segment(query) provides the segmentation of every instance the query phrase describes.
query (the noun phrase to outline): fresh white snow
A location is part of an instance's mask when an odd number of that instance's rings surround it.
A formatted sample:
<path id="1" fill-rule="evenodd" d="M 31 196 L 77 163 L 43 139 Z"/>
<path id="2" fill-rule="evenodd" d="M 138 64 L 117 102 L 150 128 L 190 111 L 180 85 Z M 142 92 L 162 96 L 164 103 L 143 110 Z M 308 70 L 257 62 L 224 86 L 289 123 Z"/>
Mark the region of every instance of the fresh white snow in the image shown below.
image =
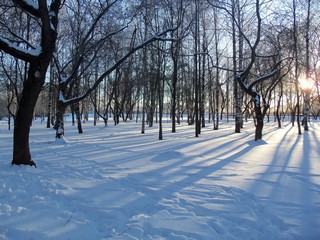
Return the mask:
<path id="1" fill-rule="evenodd" d="M 170 133 L 170 122 L 165 123 L 164 140 L 158 141 L 158 127 L 146 128 L 146 134 L 140 134 L 141 123 L 128 122 L 115 126 L 103 127 L 102 121 L 95 127 L 90 121 L 84 124 L 84 134 L 78 135 L 76 127 L 66 122 L 66 142 L 62 143 L 55 142 L 54 129 L 47 129 L 44 124 L 36 121 L 31 128 L 30 143 L 33 158 L 38 168 L 27 166 L 11 166 L 12 150 L 12 130 L 8 132 L 6 122 L 0 122 L 0 240 L 32 239 L 36 240 L 51 239 L 112 239 L 119 240 L 142 239 L 148 240 L 157 239 L 191 240 L 212 239 L 226 240 L 233 239 L 247 240 L 294 239 L 315 240 L 320 238 L 320 123 L 312 122 L 309 131 L 299 136 L 296 128 L 287 123 L 279 130 L 274 122 L 265 124 L 263 140 L 255 142 L 252 123 L 247 123 L 240 134 L 234 133 L 233 123 L 221 123 L 219 131 L 213 131 L 210 123 L 196 139 L 194 136 L 194 126 L 189 126 L 185 123 L 178 125 L 176 133 Z"/>

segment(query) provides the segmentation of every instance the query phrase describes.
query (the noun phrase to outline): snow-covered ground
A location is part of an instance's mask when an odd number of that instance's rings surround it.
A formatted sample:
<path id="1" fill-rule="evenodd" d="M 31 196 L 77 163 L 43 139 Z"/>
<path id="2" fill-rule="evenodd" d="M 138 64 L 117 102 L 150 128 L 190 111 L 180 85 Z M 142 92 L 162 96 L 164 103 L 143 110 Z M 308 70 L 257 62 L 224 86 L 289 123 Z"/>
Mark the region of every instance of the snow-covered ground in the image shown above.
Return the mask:
<path id="1" fill-rule="evenodd" d="M 84 134 L 78 135 L 76 127 L 66 124 L 66 143 L 56 143 L 54 137 L 54 130 L 45 128 L 45 124 L 35 122 L 31 130 L 30 143 L 33 159 L 37 164 L 37 168 L 26 166 L 11 166 L 12 150 L 12 131 L 8 131 L 6 123 L 0 122 L 0 239 L 6 240 L 35 239 L 39 240 L 48 239 L 114 239 L 118 240 L 143 239 L 222 239 L 258 239 L 292 239 L 315 240 L 320 238 L 320 123 L 311 123 L 310 130 L 299 136 L 296 128 L 285 122 L 283 129 L 278 129 L 274 123 L 267 123 L 264 130 L 264 141 L 254 142 L 253 137 L 254 130 L 251 123 L 247 124 L 240 135 L 235 133 L 233 124 L 223 123 L 219 131 L 212 131 L 211 124 L 206 127 L 198 138 L 194 138 L 194 126 L 188 126 L 184 123 L 177 127 L 177 133 L 170 133 L 170 123 L 165 124 L 164 140 L 158 141 L 158 127 L 146 128 L 146 134 L 140 134 L 141 123 L 122 123 L 117 126 L 103 127 L 102 123 L 94 127 L 89 121 L 84 126 Z"/>

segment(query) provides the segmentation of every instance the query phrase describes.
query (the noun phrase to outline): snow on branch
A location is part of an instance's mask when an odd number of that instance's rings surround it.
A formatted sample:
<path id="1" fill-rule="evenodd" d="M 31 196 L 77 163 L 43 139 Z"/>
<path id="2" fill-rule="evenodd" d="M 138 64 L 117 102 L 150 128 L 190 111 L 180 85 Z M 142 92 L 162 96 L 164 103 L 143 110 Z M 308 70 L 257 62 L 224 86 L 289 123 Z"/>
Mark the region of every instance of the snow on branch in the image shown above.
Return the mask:
<path id="1" fill-rule="evenodd" d="M 31 14 L 38 17 L 40 16 L 39 7 L 39 5 L 37 1 L 29 0 L 11 0 L 13 1 L 15 5 L 19 6 L 22 10 L 26 11 Z"/>
<path id="2" fill-rule="evenodd" d="M 65 99 L 65 98 L 62 92 L 60 90 L 59 92 L 59 96 L 58 100 L 64 103 L 64 104 L 68 104 L 67 105 L 72 103 L 75 102 L 79 101 L 85 98 L 86 96 L 87 95 L 83 94 L 79 96 L 69 99 Z"/>
<path id="3" fill-rule="evenodd" d="M 167 38 L 165 37 L 167 33 L 177 30 L 180 25 L 175 26 L 177 27 L 168 28 L 162 32 L 155 34 L 137 46 L 132 48 L 123 56 L 119 59 L 108 69 L 102 74 L 100 76 L 94 84 L 83 94 L 77 97 L 75 97 L 71 99 L 65 99 L 62 94 L 62 92 L 58 99 L 64 103 L 64 104 L 68 105 L 82 100 L 89 96 L 91 92 L 95 90 L 103 80 L 125 61 L 133 54 L 139 50 L 143 48 L 149 44 L 155 41 L 176 41 L 176 39 L 172 38 Z M 65 81 L 69 81 L 68 77 Z"/>
<path id="4" fill-rule="evenodd" d="M 168 28 L 162 32 L 159 32 L 152 35 L 152 37 L 147 40 L 143 43 L 140 45 L 144 46 L 148 44 L 150 42 L 157 41 L 155 40 L 162 41 L 178 41 L 178 39 L 177 38 L 167 37 L 166 38 L 167 33 L 172 32 L 173 32 L 179 28 L 180 24 L 178 24 L 178 25 L 174 27 Z"/>
<path id="5" fill-rule="evenodd" d="M 42 50 L 42 48 L 40 47 L 33 49 L 26 49 L 15 44 L 14 44 L 10 41 L 0 36 L 0 49 L 9 54 L 15 57 L 25 61 L 30 62 L 34 60 L 41 54 Z"/>
<path id="6" fill-rule="evenodd" d="M 35 9 L 36 10 L 40 9 L 39 8 L 38 2 L 36 2 L 32 0 L 22 0 L 20 1 L 24 3 L 24 4 L 29 6 Z"/>
<path id="7" fill-rule="evenodd" d="M 282 59 L 279 59 L 279 60 L 273 67 L 271 71 L 257 78 L 250 84 L 248 89 L 251 91 L 253 87 L 257 84 L 266 80 L 272 77 L 279 71 L 279 67 L 282 62 Z M 281 58 L 281 54 L 279 54 L 279 58 Z"/>
<path id="8" fill-rule="evenodd" d="M 156 36 L 154 36 L 154 39 L 160 41 L 172 41 L 170 42 L 174 41 L 178 41 L 177 40 L 176 38 L 168 38 Z"/>
<path id="9" fill-rule="evenodd" d="M 268 79 L 275 75 L 276 74 L 278 70 L 276 69 L 275 69 L 270 72 L 257 78 L 249 85 L 248 89 L 252 90 L 251 89 L 255 86 L 254 85 L 258 84 L 258 83 Z"/>

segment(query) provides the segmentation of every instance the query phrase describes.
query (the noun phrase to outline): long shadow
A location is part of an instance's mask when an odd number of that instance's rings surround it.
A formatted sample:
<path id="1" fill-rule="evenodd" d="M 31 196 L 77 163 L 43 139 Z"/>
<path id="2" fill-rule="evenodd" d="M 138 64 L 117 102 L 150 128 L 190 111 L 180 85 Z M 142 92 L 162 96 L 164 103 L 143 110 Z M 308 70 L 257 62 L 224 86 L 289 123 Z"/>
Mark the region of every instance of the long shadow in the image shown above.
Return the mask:
<path id="1" fill-rule="evenodd" d="M 320 130 L 319 128 L 315 126 L 315 125 L 314 123 L 313 127 L 309 133 L 311 133 L 312 137 L 312 141 L 313 139 L 316 143 L 316 146 L 319 146 L 315 149 L 317 150 L 317 154 L 319 154 L 320 156 L 320 141 L 319 134 L 317 136 L 316 132 L 318 131 L 319 132 Z"/>
<path id="2" fill-rule="evenodd" d="M 320 196 L 319 185 L 315 185 L 310 177 L 314 175 L 310 173 L 311 165 L 311 146 L 317 146 L 310 141 L 318 141 L 315 139 L 310 139 L 310 135 L 307 131 L 302 135 L 296 135 L 294 140 L 289 134 L 293 129 L 288 127 L 288 130 L 280 141 L 274 154 L 273 159 L 270 164 L 262 174 L 260 174 L 260 178 L 250 179 L 254 181 L 249 191 L 254 193 L 260 195 L 262 199 L 270 204 L 274 205 L 277 212 L 288 221 L 283 228 L 290 227 L 295 230 L 290 230 L 293 237 L 299 239 L 316 239 L 316 236 L 320 236 L 320 231 L 318 227 L 320 226 L 320 215 L 319 199 Z M 292 141 L 292 144 L 285 156 L 283 152 Z M 302 146 L 302 152 L 299 151 Z M 313 136 L 317 136 L 314 132 Z"/>
<path id="3" fill-rule="evenodd" d="M 283 136 L 278 145 L 274 153 L 273 159 L 266 169 L 263 173 L 259 173 L 260 178 L 249 179 L 255 182 L 251 185 L 250 192 L 256 192 L 254 193 L 264 192 L 264 195 L 267 195 L 267 191 L 264 189 L 265 183 L 268 183 L 272 188 L 270 192 L 268 193 L 268 197 L 274 196 L 276 197 L 277 192 L 279 189 L 275 188 L 276 184 L 280 182 L 287 172 L 287 168 L 289 168 L 289 163 L 293 153 L 299 141 L 300 137 L 301 136 L 297 136 L 294 142 L 290 148 L 286 156 L 283 156 L 283 149 L 282 145 L 290 141 L 288 135 L 293 129 L 290 127 Z M 277 177 L 274 179 L 274 175 Z"/>
<path id="4" fill-rule="evenodd" d="M 300 223 L 302 233 L 306 236 L 311 238 L 320 236 L 320 231 L 318 227 L 320 226 L 320 189 L 320 185 L 315 183 L 314 182 L 312 177 L 316 177 L 320 178 L 319 170 L 316 175 L 311 172 L 312 169 L 314 173 L 315 168 L 313 170 L 314 163 L 310 162 L 313 160 L 319 161 L 320 154 L 318 154 L 318 157 L 312 157 L 311 154 L 312 150 L 312 146 L 318 146 L 318 140 L 315 134 L 312 134 L 312 138 L 309 136 L 311 135 L 309 131 L 305 131 L 303 137 L 303 157 L 301 160 L 299 172 L 300 175 L 294 176 L 301 181 L 299 192 L 301 206 L 304 206 L 304 212 L 307 217 L 303 218 Z M 316 141 L 316 144 L 312 143 Z"/>
<path id="5" fill-rule="evenodd" d="M 118 184 L 131 188 L 133 192 L 138 192 L 143 194 L 141 198 L 134 199 L 122 207 L 125 209 L 133 209 L 132 216 L 144 213 L 148 215 L 155 213 L 158 210 L 156 206 L 160 204 L 161 200 L 166 199 L 172 199 L 176 197 L 175 194 L 184 189 L 193 185 L 202 180 L 204 180 L 217 171 L 222 169 L 229 164 L 234 162 L 252 150 L 257 145 L 251 141 L 244 147 L 240 142 L 234 149 L 243 147 L 242 149 L 226 157 L 222 157 L 231 152 L 226 146 L 223 153 L 218 156 L 222 159 L 217 160 L 216 156 L 211 158 L 210 157 L 197 161 L 197 166 L 194 161 L 196 156 L 188 156 L 190 157 L 176 155 L 176 160 L 171 164 L 142 173 L 133 173 L 122 179 L 114 179 Z M 150 204 L 144 208 L 139 208 L 135 207 L 144 202 L 148 202 Z M 189 165 L 188 171 L 192 170 L 192 174 L 188 174 L 183 166 L 187 165 L 189 163 L 193 163 L 193 165 Z M 162 159 L 164 153 L 158 153 L 153 159 Z M 215 152 L 214 146 L 210 152 Z M 169 171 L 177 168 L 177 171 Z M 129 219 L 126 224 L 130 224 Z M 152 177 L 147 180 L 146 177 Z M 209 155 L 210 151 L 205 154 Z M 205 166 L 200 166 L 205 163 Z M 158 191 L 162 192 L 160 195 Z"/>
<path id="6" fill-rule="evenodd" d="M 154 168 L 148 169 L 134 173 L 130 172 L 129 169 L 118 169 L 112 168 L 111 171 L 123 171 L 128 173 L 112 177 L 108 177 L 108 169 L 113 166 L 117 166 L 120 159 L 114 159 L 111 161 L 88 160 L 83 164 L 83 160 L 96 150 L 103 152 L 100 146 L 92 146 L 87 144 L 83 144 L 80 155 L 83 159 L 79 161 L 82 166 L 76 165 L 67 171 L 65 177 L 72 179 L 76 179 L 81 176 L 87 179 L 80 179 L 84 182 L 92 177 L 96 177 L 94 173 L 88 175 L 89 171 L 99 172 L 100 178 L 93 181 L 95 188 L 90 185 L 81 187 L 72 187 L 71 193 L 64 196 L 70 203 L 67 207 L 70 211 L 74 208 L 74 204 L 82 206 L 76 210 L 76 216 L 80 217 L 87 212 L 92 212 L 87 220 L 97 221 L 95 216 L 106 216 L 105 212 L 110 211 L 110 219 L 102 219 L 111 225 L 113 218 L 123 218 L 122 224 L 117 220 L 117 229 L 125 229 L 130 222 L 126 216 L 131 217 L 144 213 L 148 215 L 154 214 L 159 210 L 154 206 L 159 206 L 162 199 L 171 199 L 176 198 L 175 194 L 185 188 L 207 178 L 217 171 L 222 169 L 229 164 L 236 161 L 254 148 L 258 144 L 252 140 L 243 145 L 243 140 L 232 139 L 229 143 L 218 144 L 209 150 L 202 152 L 203 157 L 195 155 L 191 155 L 185 156 L 177 150 L 193 146 L 201 148 L 202 143 L 213 141 L 215 138 L 203 138 L 196 141 L 174 145 L 171 140 L 163 143 L 166 147 L 164 152 L 159 150 L 153 153 L 153 157 L 149 160 L 151 164 L 155 164 Z M 127 150 L 124 155 L 128 157 L 128 152 L 133 154 L 123 162 L 134 162 L 142 158 L 148 158 L 155 147 L 151 145 L 144 153 L 132 151 L 132 149 Z M 58 152 L 52 155 L 52 160 L 59 155 L 65 158 L 71 155 Z M 108 206 L 103 209 L 96 209 L 95 206 L 100 206 L 103 201 L 112 205 Z M 72 150 L 72 155 L 76 156 L 78 147 Z M 64 186 L 55 186 L 63 192 Z M 166 160 L 165 155 L 169 153 L 171 158 Z M 235 146 L 231 149 L 228 147 L 230 144 Z M 216 154 L 217 148 L 222 153 Z M 161 164 L 163 160 L 168 161 Z M 101 229 L 104 225 L 101 222 Z M 52 169 L 52 175 L 55 169 Z M 185 168 L 186 164 L 189 168 Z"/>
<path id="7" fill-rule="evenodd" d="M 217 171 L 218 170 L 233 160 L 233 157 L 239 157 L 252 149 L 257 143 L 253 141 L 248 141 L 248 147 L 243 147 L 243 140 L 233 139 L 227 142 L 217 143 L 210 149 L 201 151 L 201 155 L 191 154 L 187 157 L 179 152 L 185 148 L 201 148 L 201 145 L 206 142 L 215 141 L 215 136 L 209 139 L 205 138 L 186 143 L 179 144 L 175 144 L 171 141 L 166 142 L 165 151 L 161 150 L 156 150 L 147 148 L 146 152 L 127 150 L 121 150 L 121 153 L 130 151 L 131 155 L 128 159 L 120 159 L 116 158 L 111 161 L 108 161 L 104 163 L 98 163 L 98 168 L 102 169 L 104 164 L 111 165 L 119 165 L 127 162 L 129 163 L 133 163 L 137 160 L 145 159 L 149 159 L 147 164 L 150 164 L 149 169 L 142 174 L 157 175 L 161 174 L 166 175 L 167 178 L 174 178 L 175 175 L 170 176 L 170 172 L 175 171 L 172 169 L 180 169 L 180 173 L 181 175 L 187 166 L 189 171 L 193 170 L 194 173 L 198 169 L 205 168 L 204 172 L 198 172 L 197 175 L 200 174 L 200 176 L 204 173 L 209 173 L 208 171 L 215 172 L 214 165 Z M 238 142 L 239 143 L 232 148 L 228 147 Z M 143 167 L 148 167 L 145 163 L 141 163 Z M 152 167 L 152 164 L 157 164 L 156 166 Z M 197 165 L 195 167 L 194 165 L 195 160 Z M 232 155 L 231 156 L 232 152 L 237 152 Z M 163 149 L 163 145 L 159 148 Z M 176 170 L 175 174 L 179 174 Z M 222 152 L 218 154 L 215 152 Z"/>

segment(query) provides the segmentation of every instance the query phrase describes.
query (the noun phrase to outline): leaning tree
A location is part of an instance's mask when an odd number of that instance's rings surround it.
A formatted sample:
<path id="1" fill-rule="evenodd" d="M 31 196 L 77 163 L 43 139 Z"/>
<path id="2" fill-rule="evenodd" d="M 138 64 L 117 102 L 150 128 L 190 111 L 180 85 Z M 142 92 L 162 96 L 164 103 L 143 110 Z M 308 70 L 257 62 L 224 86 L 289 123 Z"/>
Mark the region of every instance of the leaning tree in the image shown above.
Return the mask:
<path id="1" fill-rule="evenodd" d="M 255 19 L 254 23 L 256 27 L 253 32 L 245 32 L 235 15 L 230 6 L 221 2 L 207 1 L 214 7 L 224 10 L 231 18 L 237 27 L 241 38 L 243 38 L 244 43 L 248 51 L 247 61 L 243 63 L 243 68 L 236 71 L 234 76 L 241 89 L 248 95 L 251 96 L 254 107 L 255 118 L 256 118 L 255 140 L 262 139 L 262 135 L 264 124 L 264 118 L 266 109 L 268 109 L 268 105 L 264 104 L 258 85 L 276 76 L 281 68 L 281 64 L 283 61 L 280 49 L 272 49 L 270 54 L 261 54 L 264 48 L 262 40 L 263 36 L 261 9 L 262 4 L 259 0 L 255 0 L 253 6 L 255 7 L 250 11 L 253 13 L 252 18 Z M 261 63 L 261 59 L 269 59 L 270 63 L 269 69 L 262 71 L 255 71 L 255 67 Z M 272 89 L 274 85 L 274 81 L 271 81 Z"/>

